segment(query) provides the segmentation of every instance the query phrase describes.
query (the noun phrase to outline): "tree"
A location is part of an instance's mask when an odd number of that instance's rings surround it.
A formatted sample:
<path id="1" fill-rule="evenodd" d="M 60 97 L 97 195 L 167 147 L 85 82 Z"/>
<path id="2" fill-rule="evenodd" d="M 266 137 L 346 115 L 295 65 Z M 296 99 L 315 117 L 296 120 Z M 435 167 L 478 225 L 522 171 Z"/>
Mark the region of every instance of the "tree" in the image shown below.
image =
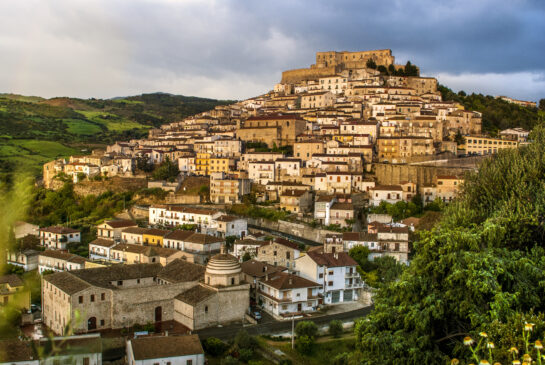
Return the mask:
<path id="1" fill-rule="evenodd" d="M 369 68 L 373 69 L 377 69 L 377 65 L 373 59 L 368 59 L 366 63 L 366 67 Z"/>
<path id="2" fill-rule="evenodd" d="M 250 253 L 246 251 L 243 256 L 242 259 L 243 263 L 244 262 L 251 260 L 252 257 Z"/>
<path id="3" fill-rule="evenodd" d="M 154 170 L 152 175 L 155 180 L 166 180 L 172 182 L 176 179 L 180 172 L 178 166 L 175 162 L 170 161 L 170 158 L 167 156 L 163 162 Z"/>
<path id="4" fill-rule="evenodd" d="M 296 340 L 295 347 L 298 352 L 304 355 L 308 355 L 311 354 L 314 346 L 314 337 L 312 337 L 305 335 L 301 335 L 303 336 L 298 336 Z"/>
<path id="5" fill-rule="evenodd" d="M 306 336 L 314 338 L 318 333 L 318 328 L 316 324 L 314 322 L 310 321 L 302 321 L 298 322 L 295 328 L 295 332 L 297 336 L 298 337 L 302 336 Z"/>
<path id="6" fill-rule="evenodd" d="M 544 111 L 545 111 L 545 98 L 541 99 L 539 101 L 539 110 Z"/>
<path id="7" fill-rule="evenodd" d="M 136 159 L 136 166 L 138 170 L 149 173 L 153 171 L 154 167 L 149 158 L 145 156 L 141 156 Z"/>
<path id="8" fill-rule="evenodd" d="M 384 75 L 388 75 L 388 71 L 386 67 L 383 65 L 379 65 L 377 68 L 377 69 L 380 73 Z"/>
<path id="9" fill-rule="evenodd" d="M 257 348 L 258 347 L 258 343 L 255 337 L 249 335 L 248 332 L 242 329 L 238 332 L 237 333 L 234 340 L 235 345 L 237 345 L 239 349 L 248 349 L 253 350 Z"/>
<path id="10" fill-rule="evenodd" d="M 412 65 L 410 61 L 407 61 L 407 62 L 404 68 L 404 73 L 403 71 L 404 76 L 419 76 L 419 72 L 417 67 L 413 65 Z"/>
<path id="11" fill-rule="evenodd" d="M 395 75 L 396 73 L 396 69 L 394 65 L 392 64 L 391 63 L 388 67 L 388 73 L 391 75 Z"/>
<path id="12" fill-rule="evenodd" d="M 212 356 L 217 357 L 223 355 L 228 348 L 228 345 L 219 339 L 214 337 L 210 337 L 203 341 L 203 347 L 206 352 Z"/>
<path id="13" fill-rule="evenodd" d="M 229 250 L 231 250 L 233 247 L 234 243 L 238 238 L 238 236 L 234 236 L 233 235 L 225 237 L 226 244 L 226 248 Z"/>
<path id="14" fill-rule="evenodd" d="M 341 336 L 344 330 L 342 322 L 338 320 L 331 320 L 329 324 L 329 334 L 335 338 L 337 338 Z"/>
<path id="15" fill-rule="evenodd" d="M 545 231 L 542 224 L 545 213 L 545 190 L 542 185 L 545 177 L 545 128 L 539 124 L 532 133 L 533 144 L 515 149 L 502 151 L 493 157 L 482 162 L 479 171 L 468 175 L 457 200 L 446 208 L 440 221 L 432 231 L 422 233 L 414 245 L 415 255 L 410 265 L 404 270 L 399 279 L 379 288 L 374 298 L 374 309 L 366 319 L 357 322 L 355 332 L 363 363 L 386 363 L 419 364 L 444 363 L 451 357 L 464 358 L 468 350 L 462 344 L 463 337 L 470 335 L 474 338 L 483 330 L 496 345 L 499 363 L 507 363 L 510 346 L 521 348 L 522 340 L 519 330 L 526 321 L 535 323 L 537 328 L 545 328 L 545 316 L 536 314 L 545 311 L 545 297 L 540 283 L 545 282 Z"/>
<path id="16" fill-rule="evenodd" d="M 458 146 L 461 145 L 465 144 L 465 139 L 459 130 L 458 130 L 454 138 L 454 140 L 457 144 Z"/>

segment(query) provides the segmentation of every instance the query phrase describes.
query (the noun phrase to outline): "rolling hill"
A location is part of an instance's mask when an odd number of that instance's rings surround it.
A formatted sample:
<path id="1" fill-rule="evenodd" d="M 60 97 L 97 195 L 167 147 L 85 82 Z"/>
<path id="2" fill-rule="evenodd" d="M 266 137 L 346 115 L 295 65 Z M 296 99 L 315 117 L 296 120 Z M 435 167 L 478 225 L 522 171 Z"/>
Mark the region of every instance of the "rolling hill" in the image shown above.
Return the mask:
<path id="1" fill-rule="evenodd" d="M 225 105 L 233 102 L 161 93 L 154 93 L 111 99 L 81 99 L 64 97 L 47 99 L 34 96 L 25 96 L 13 94 L 0 94 L 0 174 L 8 174 L 16 170 L 27 171 L 38 176 L 44 162 L 60 157 L 89 152 L 93 148 L 106 145 L 118 140 L 125 140 L 145 136 L 151 128 L 211 109 L 218 105 Z"/>

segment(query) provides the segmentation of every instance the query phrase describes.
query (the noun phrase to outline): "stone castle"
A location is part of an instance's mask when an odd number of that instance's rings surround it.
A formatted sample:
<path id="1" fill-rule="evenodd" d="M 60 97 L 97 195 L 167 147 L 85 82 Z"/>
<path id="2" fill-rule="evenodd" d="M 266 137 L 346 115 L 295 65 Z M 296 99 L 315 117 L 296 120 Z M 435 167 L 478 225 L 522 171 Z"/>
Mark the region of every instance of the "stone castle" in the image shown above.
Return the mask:
<path id="1" fill-rule="evenodd" d="M 365 68 L 368 60 L 373 60 L 377 66 L 381 65 L 387 67 L 393 64 L 396 68 L 403 67 L 399 65 L 395 65 L 395 58 L 389 48 L 384 50 L 378 50 L 351 52 L 345 51 L 338 52 L 334 51 L 320 52 L 316 52 L 316 63 L 307 68 L 289 70 L 282 72 L 282 84 L 298 83 L 303 80 L 315 80 L 321 77 L 333 76 L 340 73 L 345 70 L 352 70 Z"/>

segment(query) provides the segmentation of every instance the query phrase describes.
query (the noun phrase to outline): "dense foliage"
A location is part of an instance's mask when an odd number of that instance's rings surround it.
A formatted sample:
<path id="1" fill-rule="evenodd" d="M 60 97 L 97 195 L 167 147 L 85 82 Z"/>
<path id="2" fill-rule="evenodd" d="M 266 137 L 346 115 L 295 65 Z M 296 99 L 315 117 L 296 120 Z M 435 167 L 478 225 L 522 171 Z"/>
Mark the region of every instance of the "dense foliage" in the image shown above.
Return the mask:
<path id="1" fill-rule="evenodd" d="M 479 171 L 467 177 L 460 199 L 447 207 L 440 222 L 433 230 L 422 235 L 414 245 L 415 257 L 399 279 L 379 289 L 375 298 L 375 309 L 366 319 L 358 322 L 355 330 L 364 363 L 442 364 L 450 357 L 469 358 L 469 350 L 460 343 L 465 336 L 484 331 L 496 345 L 494 358 L 505 363 L 510 346 L 522 348 L 521 330 L 525 320 L 537 324 L 532 336 L 543 336 L 545 325 L 543 316 L 533 314 L 545 311 L 545 229 L 545 129 L 540 124 L 532 134 L 533 144 L 518 149 L 502 151 L 496 156 L 484 161 Z"/>
<path id="2" fill-rule="evenodd" d="M 357 269 L 365 283 L 371 287 L 378 288 L 384 285 L 392 282 L 398 279 L 405 267 L 405 265 L 399 263 L 392 257 L 387 256 L 377 257 L 373 260 L 369 259 L 370 250 L 367 247 L 358 245 L 349 250 L 349 255 L 359 264 Z"/>
<path id="3" fill-rule="evenodd" d="M 467 95 L 462 91 L 455 93 L 450 89 L 442 85 L 438 85 L 438 89 L 441 93 L 444 101 L 456 101 L 463 105 L 466 109 L 480 112 L 483 114 L 482 119 L 482 130 L 493 135 L 497 134 L 501 130 L 516 127 L 521 127 L 525 129 L 530 130 L 541 121 L 545 120 L 545 113 L 535 108 L 523 107 L 494 97 L 489 95 L 475 94 Z"/>
<path id="4" fill-rule="evenodd" d="M 382 214 L 387 214 L 391 216 L 395 222 L 409 217 L 419 217 L 427 211 L 441 211 L 445 205 L 438 197 L 435 201 L 431 202 L 424 206 L 420 195 L 416 194 L 409 202 L 401 201 L 394 204 L 383 201 L 377 206 L 373 206 L 369 208 L 369 213 Z"/>

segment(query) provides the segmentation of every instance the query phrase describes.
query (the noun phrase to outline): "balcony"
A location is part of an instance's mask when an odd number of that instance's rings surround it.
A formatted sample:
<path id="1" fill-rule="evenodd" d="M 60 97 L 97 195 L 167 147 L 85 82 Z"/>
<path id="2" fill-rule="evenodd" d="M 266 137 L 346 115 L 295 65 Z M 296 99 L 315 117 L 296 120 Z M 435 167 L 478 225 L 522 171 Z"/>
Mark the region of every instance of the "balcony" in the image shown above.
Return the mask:
<path id="1" fill-rule="evenodd" d="M 360 277 L 360 274 L 356 271 L 355 271 L 351 273 L 350 272 L 346 272 L 345 274 L 345 278 L 349 278 Z"/>

